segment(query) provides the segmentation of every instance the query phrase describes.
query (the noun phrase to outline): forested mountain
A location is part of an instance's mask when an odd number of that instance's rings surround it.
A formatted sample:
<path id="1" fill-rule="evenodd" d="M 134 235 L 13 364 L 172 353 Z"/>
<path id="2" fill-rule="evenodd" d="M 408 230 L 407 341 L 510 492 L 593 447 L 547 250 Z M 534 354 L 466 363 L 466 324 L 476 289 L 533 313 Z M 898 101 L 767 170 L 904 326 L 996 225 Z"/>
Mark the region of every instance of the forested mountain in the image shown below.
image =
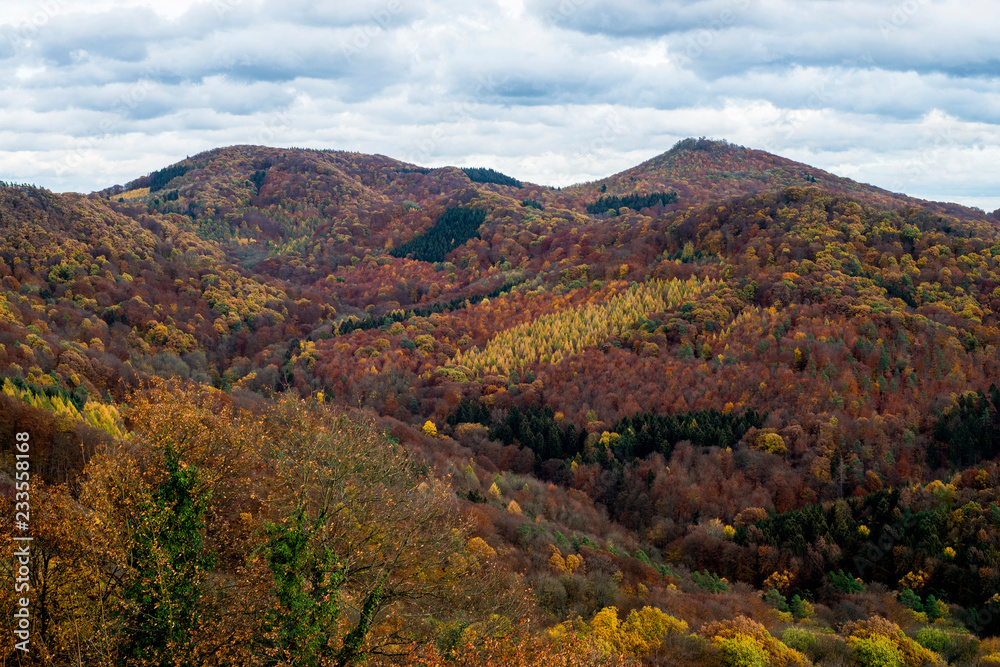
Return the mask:
<path id="1" fill-rule="evenodd" d="M 57 194 L 32 186 L 0 185 L 0 367 L 5 517 L 19 501 L 17 433 L 30 435 L 33 657 L 40 664 L 325 664 L 1000 665 L 1000 416 L 1000 222 L 994 213 L 905 197 L 728 142 L 688 139 L 648 162 L 600 181 L 559 189 L 525 182 L 487 168 L 428 168 L 359 153 L 241 146 L 217 149 L 91 195 Z M 3 524 L 5 565 L 15 566 L 10 522 Z M 19 601 L 8 585 L 0 599 L 9 620 Z"/>

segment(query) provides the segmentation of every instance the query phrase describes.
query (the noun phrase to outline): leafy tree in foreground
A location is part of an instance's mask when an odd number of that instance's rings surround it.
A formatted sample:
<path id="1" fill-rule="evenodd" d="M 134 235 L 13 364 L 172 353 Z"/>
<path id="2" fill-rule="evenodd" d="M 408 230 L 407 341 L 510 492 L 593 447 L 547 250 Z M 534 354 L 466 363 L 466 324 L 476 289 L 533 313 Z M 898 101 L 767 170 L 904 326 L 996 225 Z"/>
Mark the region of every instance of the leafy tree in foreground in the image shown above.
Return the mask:
<path id="1" fill-rule="evenodd" d="M 132 614 L 132 622 L 125 627 L 125 642 L 119 657 L 120 664 L 134 664 L 140 659 L 149 664 L 173 665 L 177 657 L 189 655 L 193 628 L 199 620 L 199 599 L 202 594 L 202 583 L 213 559 L 205 550 L 203 535 L 205 524 L 206 497 L 199 494 L 197 469 L 180 464 L 177 453 L 171 448 L 165 452 L 167 476 L 158 486 L 152 498 L 145 502 L 140 514 L 142 521 L 136 533 L 132 550 L 132 574 L 126 581 L 122 596 Z"/>

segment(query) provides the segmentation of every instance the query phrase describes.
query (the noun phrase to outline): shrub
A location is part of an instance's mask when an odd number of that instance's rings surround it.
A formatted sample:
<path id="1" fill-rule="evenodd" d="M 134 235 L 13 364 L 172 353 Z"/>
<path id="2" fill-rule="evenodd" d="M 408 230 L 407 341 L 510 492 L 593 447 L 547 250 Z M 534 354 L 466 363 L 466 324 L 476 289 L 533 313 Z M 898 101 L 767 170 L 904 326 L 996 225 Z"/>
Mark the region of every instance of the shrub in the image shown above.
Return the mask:
<path id="1" fill-rule="evenodd" d="M 925 664 L 943 666 L 944 662 L 941 657 L 906 636 L 896 624 L 880 616 L 875 616 L 867 620 L 846 623 L 843 630 L 849 637 L 849 642 L 860 655 L 868 656 L 872 662 L 866 662 L 858 658 L 862 665 L 906 665 L 910 667 L 918 667 Z M 887 653 L 881 648 L 883 640 L 893 646 L 898 652 L 901 663 L 879 662 L 886 659 Z M 860 648 L 858 642 L 866 640 Z"/>
<path id="2" fill-rule="evenodd" d="M 918 631 L 915 638 L 918 643 L 925 648 L 940 653 L 947 647 L 950 642 L 950 635 L 942 630 L 935 628 L 926 627 Z"/>
<path id="3" fill-rule="evenodd" d="M 792 649 L 806 653 L 816 645 L 816 637 L 813 633 L 803 629 L 795 627 L 789 627 L 783 633 L 781 637 L 782 642 Z"/>
<path id="4" fill-rule="evenodd" d="M 855 650 L 857 663 L 862 667 L 903 667 L 904 662 L 902 653 L 891 640 L 882 636 L 873 636 L 864 638 L 853 637 L 848 641 Z"/>
<path id="5" fill-rule="evenodd" d="M 770 663 L 767 652 L 761 644 L 754 638 L 741 634 L 719 640 L 718 645 L 725 664 L 730 667 L 768 667 Z"/>
<path id="6" fill-rule="evenodd" d="M 708 623 L 702 627 L 701 634 L 715 643 L 726 657 L 727 665 L 754 665 L 754 650 L 746 645 L 746 639 L 751 639 L 764 650 L 765 660 L 762 664 L 777 667 L 788 667 L 805 665 L 807 661 L 803 654 L 790 648 L 771 635 L 763 625 L 744 616 L 737 616 L 735 619 Z M 729 660 L 749 660 L 752 662 L 730 662 Z M 736 640 L 736 644 L 731 642 L 727 644 L 727 640 Z"/>

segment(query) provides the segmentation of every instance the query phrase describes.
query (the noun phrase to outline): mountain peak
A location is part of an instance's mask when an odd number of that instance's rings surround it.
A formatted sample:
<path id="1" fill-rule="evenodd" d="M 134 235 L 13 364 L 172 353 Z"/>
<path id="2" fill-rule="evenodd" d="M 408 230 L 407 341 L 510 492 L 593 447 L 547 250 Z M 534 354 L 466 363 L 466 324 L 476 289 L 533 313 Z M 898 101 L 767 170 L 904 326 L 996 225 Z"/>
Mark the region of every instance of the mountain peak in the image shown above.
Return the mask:
<path id="1" fill-rule="evenodd" d="M 746 150 L 744 147 L 731 143 L 724 139 L 720 140 L 709 139 L 703 136 L 699 138 L 690 137 L 680 140 L 668 151 L 664 155 L 695 151 L 708 152 L 728 151 L 737 150 Z"/>

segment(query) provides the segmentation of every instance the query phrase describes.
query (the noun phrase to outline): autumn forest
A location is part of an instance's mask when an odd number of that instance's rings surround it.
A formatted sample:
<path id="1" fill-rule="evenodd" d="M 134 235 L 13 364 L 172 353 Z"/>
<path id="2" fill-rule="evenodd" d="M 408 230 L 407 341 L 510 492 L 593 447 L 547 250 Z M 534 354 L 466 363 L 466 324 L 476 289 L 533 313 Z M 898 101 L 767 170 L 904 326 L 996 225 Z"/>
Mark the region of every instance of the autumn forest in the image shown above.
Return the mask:
<path id="1" fill-rule="evenodd" d="M 1000 213 L 906 197 L 723 140 L 687 139 L 647 162 L 599 181 L 558 188 L 529 183 L 482 165 L 430 169 L 381 156 L 337 151 L 239 146 L 216 149 L 91 195 L 59 194 L 32 185 L 0 183 L 0 556 L 4 571 L 1 665 L 252 666 L 704 665 L 720 667 L 1000 665 Z M 31 533 L 27 598 L 15 588 L 21 535 Z M 16 648 L 19 608 L 30 617 L 30 651 Z M 25 497 L 30 470 L 30 530 L 12 522 Z"/>

